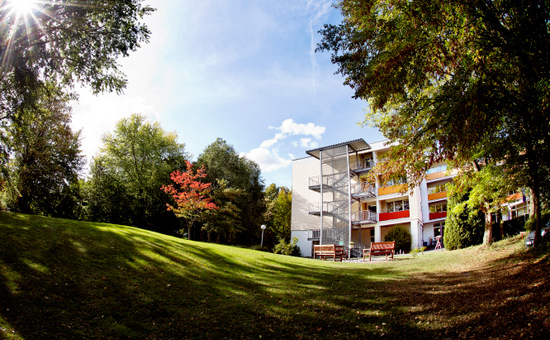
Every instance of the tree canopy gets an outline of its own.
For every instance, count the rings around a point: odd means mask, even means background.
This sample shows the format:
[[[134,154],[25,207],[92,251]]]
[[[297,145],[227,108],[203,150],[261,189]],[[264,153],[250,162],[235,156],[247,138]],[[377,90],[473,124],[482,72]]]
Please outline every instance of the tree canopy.
[[[540,220],[540,199],[549,195],[548,174],[550,166],[550,11],[548,1],[498,0],[419,1],[345,0],[337,4],[344,18],[340,25],[326,25],[321,32],[323,39],[318,49],[332,52],[332,59],[348,85],[355,91],[355,97],[369,101],[365,122],[377,126],[393,145],[383,169],[396,176],[407,174],[410,184],[418,184],[433,164],[447,160],[459,166],[479,158],[491,158],[505,168],[507,181],[511,189],[521,184],[529,187],[537,204],[537,219]]]
[[[158,123],[147,122],[144,115],[135,114],[130,117],[120,120],[117,124],[114,132],[104,136],[103,141],[104,145],[97,156],[93,158],[92,175],[87,184],[87,192],[93,194],[89,199],[90,209],[95,210],[106,204],[105,197],[111,197],[114,201],[108,203],[109,208],[118,207],[125,212],[127,223],[138,226],[155,229],[161,227],[166,216],[166,204],[170,196],[160,190],[161,186],[170,183],[170,175],[173,171],[185,168],[185,161],[188,157],[183,144],[178,143],[176,134],[165,132]],[[104,192],[115,188],[124,192],[127,200],[131,202],[130,206],[122,205],[122,199]],[[114,213],[115,217],[122,213]],[[101,218],[100,215],[94,218]]]
[[[215,191],[219,189],[223,190],[229,188],[240,190],[241,194],[230,194],[236,199],[232,202],[240,213],[238,225],[242,226],[241,232],[237,234],[235,239],[237,243],[250,243],[259,238],[260,226],[263,222],[263,218],[266,207],[263,197],[263,190],[264,186],[259,166],[254,162],[239,155],[232,146],[228,144],[225,140],[218,138],[215,142],[206,147],[202,154],[198,158],[197,163],[205,166],[207,174],[206,181],[213,183],[215,198],[217,195]],[[219,184],[223,179],[224,183],[223,187]]]
[[[72,88],[78,83],[89,86],[93,92],[113,91],[120,92],[125,88],[127,82],[124,75],[119,69],[118,58],[126,56],[149,40],[150,30],[141,20],[154,10],[150,7],[142,4],[142,0],[61,0],[57,1],[34,1],[28,13],[21,13],[13,9],[16,1],[0,1],[0,169],[5,177],[7,175],[6,164],[10,151],[8,139],[15,120],[23,114],[35,110],[41,88],[56,86],[58,91],[62,91],[75,97]]]
[[[38,1],[33,4],[31,14],[23,16],[14,11],[9,1],[3,1],[0,10],[0,37],[1,41],[0,50],[2,61],[0,82],[21,80],[22,76],[31,75],[39,79],[55,79],[65,85],[73,85],[76,81],[90,86],[95,92],[108,91],[119,91],[127,84],[124,75],[120,72],[117,59],[139,48],[141,43],[147,42],[150,34],[148,27],[141,20],[153,11],[151,7],[142,5],[142,0],[62,0],[60,1]]]
[[[7,206],[18,211],[43,215],[74,218],[78,215],[76,211],[79,199],[78,183],[84,160],[80,153],[80,132],[73,132],[70,126],[70,119],[71,110],[68,104],[69,98],[53,85],[39,89],[34,95],[38,98],[34,109],[27,111],[20,112],[12,126],[7,141],[11,150],[8,168],[11,179],[10,184],[6,184],[3,189],[6,199]]]

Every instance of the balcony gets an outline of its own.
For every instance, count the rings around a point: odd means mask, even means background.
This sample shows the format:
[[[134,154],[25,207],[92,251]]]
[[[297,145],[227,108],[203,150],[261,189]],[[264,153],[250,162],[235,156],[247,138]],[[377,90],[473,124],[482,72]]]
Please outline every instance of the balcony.
[[[448,217],[447,216],[447,212],[445,211],[441,212],[437,212],[429,213],[429,220],[434,220],[444,218]]]
[[[313,230],[309,230],[308,233],[308,240],[311,241],[311,240],[318,241],[320,238],[320,231],[319,229],[315,229]]]
[[[354,164],[350,164],[351,169],[354,173],[358,174],[370,171],[375,165],[374,161],[371,159],[364,159]]]
[[[309,209],[308,214],[313,215],[320,216],[322,211],[323,215],[330,216],[334,216],[341,219],[347,219],[348,215],[349,201],[333,201],[335,202],[311,203],[309,205]]]
[[[428,201],[431,201],[446,198],[447,196],[447,191],[443,191],[436,193],[428,194]]]
[[[352,216],[352,224],[356,225],[369,224],[374,224],[377,222],[377,218],[376,213],[373,212],[368,210],[363,210],[365,211],[358,211],[353,213]]]
[[[363,182],[359,184],[355,184],[351,186],[351,194],[353,198],[359,200],[367,198],[371,198],[376,197],[376,189],[375,185],[367,182]]]
[[[314,176],[309,178],[309,189],[318,192],[320,192],[321,189],[321,183],[324,190],[330,188],[332,185],[332,180],[330,177],[324,176],[322,182],[322,184],[321,182],[321,177],[319,176]]]
[[[409,218],[410,216],[410,210],[404,210],[402,211],[393,212],[381,213],[379,215],[379,221],[385,221],[389,220],[405,218]]]
[[[310,203],[309,206],[308,212],[310,215],[314,215],[318,216],[322,213],[320,212],[323,211],[323,213],[327,213],[329,210],[329,203],[327,202],[323,202],[325,203]]]
[[[405,186],[405,184],[400,184],[391,186],[383,187],[382,187],[378,189],[378,196],[400,193],[404,190]]]

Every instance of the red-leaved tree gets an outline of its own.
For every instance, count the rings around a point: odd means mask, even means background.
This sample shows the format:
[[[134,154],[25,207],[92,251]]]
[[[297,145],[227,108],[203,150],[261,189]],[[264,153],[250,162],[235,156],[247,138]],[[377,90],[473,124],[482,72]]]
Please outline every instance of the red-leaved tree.
[[[194,222],[200,220],[201,215],[204,211],[217,209],[216,203],[211,202],[210,194],[212,190],[211,183],[205,183],[200,180],[207,176],[203,165],[194,172],[192,162],[186,161],[187,170],[183,172],[179,170],[173,172],[170,176],[174,184],[164,185],[160,189],[174,197],[177,207],[167,204],[168,211],[173,211],[178,218],[186,218],[188,229],[188,237],[190,240],[191,230]]]

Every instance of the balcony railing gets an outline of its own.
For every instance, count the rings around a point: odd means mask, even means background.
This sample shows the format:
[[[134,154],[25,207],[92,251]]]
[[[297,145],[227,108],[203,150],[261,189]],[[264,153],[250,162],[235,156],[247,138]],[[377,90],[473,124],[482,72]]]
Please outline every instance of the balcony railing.
[[[374,161],[371,159],[364,159],[357,162],[359,163],[354,163],[350,164],[351,171],[352,170],[356,172],[363,172],[370,171],[375,165]]]
[[[367,210],[363,211],[358,211],[353,213],[352,216],[352,223],[357,224],[361,224],[376,223],[377,221],[377,214],[371,211]]]
[[[445,211],[443,212],[439,212],[429,213],[429,219],[432,220],[443,218],[446,218],[447,216],[447,212]]]
[[[379,215],[379,221],[383,221],[395,219],[405,218],[409,218],[410,216],[410,210],[404,210],[402,211],[393,212],[381,213]]]
[[[320,191],[321,184],[322,184],[324,188],[332,186],[332,182],[333,182],[331,177],[325,176],[323,178],[321,182],[321,176],[312,176],[314,177],[309,177],[309,189],[311,190]]]
[[[428,194],[428,199],[429,201],[446,198],[447,196],[447,191],[440,191],[442,192]]]
[[[357,198],[370,197],[376,197],[376,189],[375,185],[367,182],[361,182],[363,183],[352,185],[351,188],[351,195]]]
[[[309,230],[308,233],[308,240],[319,240],[320,236],[320,230],[318,229],[314,229],[316,230]]]
[[[329,215],[333,215],[342,216],[346,218],[349,205],[348,201],[334,201],[336,202],[310,203],[309,206],[309,214],[314,215],[320,215],[322,209],[323,213]]]

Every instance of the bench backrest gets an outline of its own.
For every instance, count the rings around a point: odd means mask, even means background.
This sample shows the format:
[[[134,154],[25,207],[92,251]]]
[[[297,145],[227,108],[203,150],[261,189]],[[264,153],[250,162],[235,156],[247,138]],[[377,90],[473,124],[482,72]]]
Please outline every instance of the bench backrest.
[[[390,241],[388,242],[375,242],[371,243],[371,250],[394,250],[395,248],[395,241]]]
[[[343,254],[344,252],[344,246],[342,245],[335,245],[334,248],[336,254]]]
[[[335,250],[335,245],[333,244],[329,244],[331,245],[314,245],[314,251],[317,252],[334,252]]]

